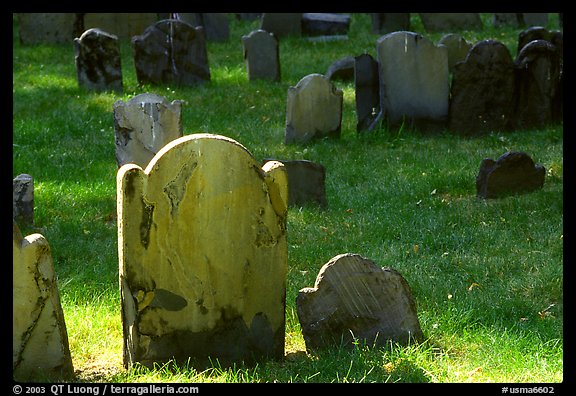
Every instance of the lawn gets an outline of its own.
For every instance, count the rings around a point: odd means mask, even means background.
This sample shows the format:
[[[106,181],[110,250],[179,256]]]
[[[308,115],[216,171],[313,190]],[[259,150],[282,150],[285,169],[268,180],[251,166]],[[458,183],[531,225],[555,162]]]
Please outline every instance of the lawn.
[[[312,42],[302,38],[287,38],[280,41],[281,82],[247,81],[240,37],[259,27],[258,22],[231,20],[229,42],[207,44],[212,81],[198,87],[138,86],[129,41],[121,44],[124,93],[94,93],[78,88],[72,43],[23,46],[19,43],[17,19],[13,18],[13,177],[26,172],[35,178],[35,226],[21,229],[23,234],[42,233],[51,247],[77,381],[102,382],[503,382],[557,383],[563,380],[563,124],[532,130],[496,132],[477,137],[464,137],[448,132],[425,134],[409,130],[391,131],[380,128],[368,134],[357,135],[353,82],[334,82],[345,95],[340,139],[322,139],[303,145],[284,145],[287,89],[309,73],[324,73],[334,60],[366,52],[376,57],[376,39],[368,14],[353,14],[348,41]],[[326,166],[327,210],[311,206],[288,209],[288,258],[285,360],[222,368],[218,362],[203,372],[185,365],[167,364],[151,369],[136,367],[126,371],[122,366],[122,330],[118,276],[113,104],[144,92],[154,92],[171,100],[183,100],[184,134],[205,132],[225,135],[243,144],[256,158],[307,159]],[[337,348],[316,354],[306,353],[294,302],[299,289],[313,286],[318,271],[332,256],[354,252],[401,273],[411,287],[425,341],[407,346]],[[475,180],[482,158],[497,158],[508,150],[524,151],[547,169],[544,187],[534,192],[492,200],[476,198]],[[482,14],[486,28],[481,31],[461,31],[468,43],[490,38],[503,42],[515,58],[518,29],[489,27],[490,14]],[[443,33],[426,34],[417,14],[412,14],[412,29],[437,43]],[[550,29],[558,29],[558,14],[550,14]]]

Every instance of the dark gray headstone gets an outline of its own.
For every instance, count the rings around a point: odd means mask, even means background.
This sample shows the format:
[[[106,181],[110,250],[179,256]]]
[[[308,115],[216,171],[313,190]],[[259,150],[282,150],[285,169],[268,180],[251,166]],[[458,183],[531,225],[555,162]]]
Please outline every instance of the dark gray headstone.
[[[228,14],[226,13],[178,13],[177,18],[195,27],[200,26],[204,28],[205,37],[207,41],[223,42],[229,39],[230,32]]]
[[[514,62],[507,47],[503,44],[494,40],[483,40],[474,45],[463,62],[457,63],[454,68],[451,89],[451,95],[449,117],[449,129],[459,134],[468,135],[496,131],[505,131],[514,127],[515,76]]]
[[[390,33],[396,31],[410,31],[410,13],[371,13],[372,23],[372,34],[385,34]]]
[[[533,26],[521,31],[518,35],[518,40],[517,53],[519,53],[525,45],[532,41],[537,40],[545,40],[550,42],[555,45],[559,46],[560,55],[562,55],[562,32],[550,31],[543,27],[539,26]]]
[[[525,25],[529,27],[532,26],[538,26],[547,27],[548,23],[548,13],[523,13],[523,20]]]
[[[337,60],[330,65],[326,71],[325,76],[330,80],[354,81],[354,72],[355,58],[351,56],[347,56]]]
[[[516,28],[523,26],[523,17],[521,13],[494,13],[493,15],[492,22],[493,26],[497,28],[505,26],[509,27]]]
[[[13,179],[13,218],[20,227],[30,226],[34,224],[34,186],[33,177],[28,174],[21,174]]]
[[[29,44],[50,43],[68,43],[75,38],[74,26],[75,27],[76,14],[72,13],[18,13],[19,34],[20,42],[25,45]]]
[[[274,34],[279,39],[286,36],[301,36],[302,32],[301,19],[302,21],[302,13],[263,13],[261,23],[261,29]]]
[[[426,32],[449,32],[457,30],[481,30],[483,26],[479,13],[419,13]]]
[[[159,20],[157,13],[86,13],[82,14],[82,23],[83,28],[81,32],[92,28],[96,28],[114,35],[121,41],[125,40],[129,41],[132,37],[143,33],[147,27]]]
[[[274,35],[263,30],[258,29],[242,37],[244,60],[245,58],[248,78],[249,81],[261,79],[276,81],[280,81],[281,78],[278,41]]]
[[[454,33],[450,33],[443,36],[438,42],[438,44],[445,45],[448,50],[448,63],[449,71],[452,71],[454,66],[458,62],[463,61],[466,57],[472,45],[465,40],[461,35]]]
[[[530,156],[523,152],[507,152],[495,161],[488,158],[482,160],[479,172],[476,179],[476,184],[477,196],[485,199],[502,197],[508,195],[529,192],[542,188],[545,177],[545,168],[541,165],[536,165]]]
[[[370,54],[361,54],[355,58],[354,74],[355,88],[355,97],[357,120],[356,132],[370,130],[373,124],[377,118],[380,111],[380,96],[378,63]]]
[[[384,346],[390,341],[406,344],[412,341],[421,341],[423,336],[417,315],[416,308],[409,285],[399,272],[390,268],[381,268],[372,261],[356,254],[342,254],[333,258],[320,269],[313,288],[305,288],[300,290],[296,299],[297,313],[307,350],[314,351],[333,346],[350,346],[357,340],[361,345],[374,346]]]
[[[134,50],[134,60],[138,82],[142,84],[161,84],[196,85],[210,80],[210,72],[203,27],[193,27],[185,22],[172,19],[158,21],[147,28],[142,35],[133,37],[132,42]]]
[[[328,13],[303,13],[301,22],[302,26],[302,34],[308,36],[320,36],[343,35],[347,35],[351,20],[349,15]]]
[[[123,87],[120,51],[117,37],[94,27],[93,29],[86,30],[79,38],[74,39],[75,55],[75,61],[77,72],[78,85],[89,90],[100,91],[112,90],[117,91],[122,91]]]

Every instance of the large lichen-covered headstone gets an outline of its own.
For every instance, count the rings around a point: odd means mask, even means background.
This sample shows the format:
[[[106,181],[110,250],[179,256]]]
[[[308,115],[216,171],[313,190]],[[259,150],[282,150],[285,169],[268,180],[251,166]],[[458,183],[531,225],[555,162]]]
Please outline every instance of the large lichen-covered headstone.
[[[287,178],[282,163],[269,161],[262,169],[247,149],[237,142],[221,135],[193,134],[172,141],[157,154],[144,170],[135,164],[127,164],[120,168],[117,175],[119,272],[124,340],[124,363],[127,368],[137,362],[147,365],[170,360],[185,361],[190,358],[194,364],[204,365],[217,360],[224,365],[243,361],[249,363],[268,358],[282,358],[284,353],[285,303],[287,264],[286,220],[287,210]]]
[[[36,381],[41,378],[62,379],[72,378],[74,372],[68,342],[68,338],[50,248],[45,238],[39,234],[32,234],[24,238],[15,222],[13,222],[13,376],[16,381]]]
[[[299,291],[296,301],[297,312],[307,350],[313,351],[332,346],[350,345],[357,341],[368,346],[382,346],[391,341],[405,344],[410,341],[421,341],[423,336],[418,319],[415,304],[408,284],[399,272],[390,268],[381,268],[372,261],[356,254],[347,253],[336,256],[323,266],[317,276],[314,288],[304,288]]]
[[[261,29],[257,29],[242,37],[243,50],[244,58],[246,62],[247,75],[249,81],[260,79],[275,81],[280,81],[280,66],[278,42],[274,35]]]
[[[123,86],[122,79],[121,59],[119,45],[117,36],[108,33],[96,28],[87,30],[78,38],[74,38],[75,57],[75,61],[77,72],[77,77],[79,86],[90,90],[101,91],[109,90],[122,91]]]
[[[285,143],[305,143],[314,138],[331,137],[340,137],[341,129],[343,97],[343,92],[335,87],[331,81],[321,74],[311,74],[302,78],[295,87],[289,87],[287,95],[286,127],[285,132]]]
[[[113,105],[115,133],[115,150],[118,167],[128,163],[134,163],[145,168],[157,152],[169,142],[184,135],[182,129],[181,101],[177,100],[170,102],[160,95],[148,93],[144,93],[136,96],[127,102],[119,100]]]

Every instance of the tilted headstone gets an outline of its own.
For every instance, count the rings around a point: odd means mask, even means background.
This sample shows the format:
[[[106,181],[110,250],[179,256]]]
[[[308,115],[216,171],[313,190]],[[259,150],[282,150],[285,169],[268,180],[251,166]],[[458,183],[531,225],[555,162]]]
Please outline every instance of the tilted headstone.
[[[464,135],[469,135],[510,130],[515,126],[515,71],[514,62],[507,47],[503,44],[494,40],[483,40],[474,45],[463,62],[456,64],[453,71],[449,117],[449,131]]]
[[[368,131],[372,129],[380,111],[380,92],[378,63],[370,54],[361,54],[355,58],[354,74],[355,88],[355,97],[357,120],[357,124],[356,128],[357,132]]]
[[[302,21],[302,13],[263,13],[261,20],[261,29],[274,34],[276,38],[280,39],[287,36],[301,36],[302,32],[301,19]]]
[[[534,40],[523,47],[515,61],[517,73],[517,98],[515,118],[517,129],[536,128],[542,127],[558,119],[557,107],[561,78],[561,58],[557,47],[546,40]]]
[[[361,345],[374,346],[384,346],[390,341],[405,344],[412,341],[421,341],[423,336],[417,315],[416,306],[409,285],[399,272],[391,268],[381,268],[372,261],[356,254],[349,253],[335,256],[321,268],[316,279],[314,288],[304,288],[300,290],[296,299],[297,313],[307,350],[314,351],[333,346],[350,346],[357,340]]]
[[[534,191],[543,187],[545,176],[545,168],[541,165],[536,165],[530,156],[523,152],[507,152],[495,161],[489,158],[482,160],[479,172],[476,179],[476,184],[477,196],[484,199],[497,198],[512,194],[524,193]]]
[[[371,33],[378,34],[382,35],[393,32],[398,31],[406,31],[410,30],[410,13],[371,13],[372,27]]]
[[[324,165],[307,160],[276,160],[284,165],[287,174],[288,182],[288,206],[293,206],[300,207],[309,204],[314,204],[323,208],[327,207],[327,203],[325,183],[326,171]],[[275,159],[265,159],[264,162],[272,161]]]
[[[52,43],[69,43],[75,36],[75,32],[74,28],[75,24],[76,14],[72,13],[18,13],[19,38],[21,43],[25,45],[31,44]]]
[[[133,163],[145,168],[152,159],[167,143],[183,136],[181,106],[182,102],[178,100],[168,102],[164,97],[149,93],[142,93],[125,102],[119,100],[114,103],[113,109],[114,115],[116,158],[119,167],[127,163]]]
[[[287,105],[285,139],[285,144],[296,143],[305,143],[314,138],[331,137],[340,137],[341,128],[343,97],[343,92],[335,87],[326,77],[320,74],[310,74],[301,79],[295,87],[289,87],[287,95]]]
[[[74,38],[75,57],[78,85],[89,90],[100,91],[112,90],[119,91],[123,90],[121,61],[119,45],[117,36],[108,33],[96,28],[87,30],[78,38]]]
[[[479,13],[419,13],[422,22],[426,31],[429,32],[449,32],[457,30],[481,30],[483,26]]]
[[[126,164],[118,170],[117,181],[119,280],[121,292],[125,367],[138,362],[148,366],[169,360],[184,361],[190,358],[192,363],[199,366],[218,361],[224,365],[242,362],[251,363],[267,358],[282,358],[284,354],[286,277],[287,263],[286,219],[287,213],[287,177],[282,164],[274,161],[266,163],[262,168],[244,146],[227,137],[210,134],[191,134],[172,141],[161,150],[144,170],[135,164]]]
[[[263,30],[258,29],[242,37],[244,60],[245,58],[248,80],[250,81],[260,79],[275,81],[280,81],[281,76],[280,67],[279,52],[278,41],[274,35]]]
[[[139,84],[171,84],[189,86],[195,85],[211,80],[206,44],[203,27],[193,27],[189,24],[180,20],[166,19],[157,22],[146,29],[143,34],[132,38],[136,73]]]
[[[332,81],[334,80],[349,81],[354,81],[354,74],[355,58],[352,56],[347,56],[337,60],[330,64],[325,74],[324,73],[325,77]]]
[[[460,34],[450,33],[443,36],[438,42],[438,44],[445,45],[448,51],[448,63],[449,71],[452,72],[455,64],[465,59],[472,45],[465,40]]]
[[[73,377],[74,371],[69,348],[68,337],[49,244],[41,234],[34,234],[23,237],[17,225],[13,221],[13,378],[18,381],[37,381],[41,379],[69,379]]]
[[[350,15],[343,14],[323,13],[303,13],[301,21],[302,31],[302,35],[309,36],[320,36],[343,35],[347,35],[351,20]]]
[[[21,174],[13,179],[13,220],[22,227],[26,226],[30,226],[34,224],[34,185],[33,176],[26,174]]]
[[[414,127],[423,131],[432,131],[444,128],[447,122],[449,101],[449,78],[447,49],[444,45],[436,46],[428,39],[416,33],[403,31],[390,33],[379,38],[377,42],[377,52],[379,68],[381,112],[385,115],[388,125],[395,128],[405,123],[410,127]]]

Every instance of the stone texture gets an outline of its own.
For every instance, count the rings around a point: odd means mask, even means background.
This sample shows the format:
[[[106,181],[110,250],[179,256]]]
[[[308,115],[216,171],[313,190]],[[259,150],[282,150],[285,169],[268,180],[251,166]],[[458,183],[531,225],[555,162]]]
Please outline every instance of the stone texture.
[[[68,43],[74,39],[75,35],[74,29],[76,14],[72,13],[18,13],[19,29],[19,35],[20,41],[23,45],[47,43]]]
[[[88,29],[97,28],[110,34],[113,34],[121,40],[129,40],[134,36],[142,34],[150,25],[158,21],[158,17],[156,13],[126,13],[88,13],[80,14],[82,21],[83,31]]]
[[[524,23],[522,13],[494,13],[493,15],[492,22],[493,26],[498,28],[505,26],[515,28],[521,27]]]
[[[335,87],[326,77],[320,74],[310,74],[301,79],[295,87],[289,87],[287,97],[287,105],[285,139],[285,144],[296,143],[305,143],[314,138],[331,137],[340,137],[343,99],[343,92]]]
[[[26,226],[30,226],[34,224],[34,185],[33,176],[26,174],[21,174],[13,179],[13,220],[22,227]]]
[[[377,42],[377,49],[379,69],[381,110],[385,116],[389,126],[393,128],[398,127],[404,123],[409,127],[413,127],[425,131],[434,131],[445,128],[448,116],[449,98],[449,78],[447,49],[444,45],[436,46],[428,39],[416,33],[410,32],[393,32],[379,38]]]
[[[193,27],[185,22],[172,19],[165,19],[157,22],[147,28],[142,35],[134,36],[132,40],[136,73],[139,84],[170,84],[192,86],[211,80],[206,44],[203,27]]]
[[[275,81],[280,81],[280,66],[278,42],[274,35],[263,30],[258,29],[242,37],[244,59],[246,63],[247,76],[249,81],[260,79]]]
[[[389,341],[405,344],[412,340],[421,341],[423,336],[418,319],[415,304],[408,283],[396,270],[389,268],[381,268],[372,261],[356,254],[348,254],[337,255],[323,266],[317,276],[314,288],[304,288],[299,291],[296,301],[296,308],[307,350],[313,351],[332,346],[351,345],[356,338],[360,343],[370,346],[384,346]]]
[[[89,90],[100,91],[112,90],[117,91],[123,91],[121,60],[119,45],[117,37],[99,29],[93,28],[85,31],[80,37],[74,39],[75,59],[77,74],[78,85]]]
[[[161,96],[149,93],[144,93],[136,96],[127,102],[120,100],[114,103],[113,109],[114,115],[116,155],[118,167],[128,163],[134,163],[145,168],[157,152],[169,142],[183,135],[182,124],[181,106],[182,102],[178,100],[169,102]]]
[[[450,32],[458,30],[481,30],[483,26],[479,13],[419,13],[422,22],[426,31],[429,32]]]
[[[206,41],[223,42],[228,41],[230,33],[228,13],[179,13],[177,18],[194,26],[202,26],[205,33]]]
[[[452,72],[455,64],[465,59],[472,45],[465,40],[460,34],[450,33],[443,36],[438,42],[438,44],[445,45],[448,51],[448,63],[449,71]]]
[[[543,187],[545,176],[545,168],[541,165],[536,165],[530,156],[523,152],[507,152],[495,161],[489,158],[482,160],[479,172],[476,179],[476,184],[477,196],[484,199],[497,198],[512,194],[524,193],[533,191]]]
[[[67,333],[50,248],[45,238],[39,234],[33,234],[24,238],[15,222],[13,222],[13,378],[18,381],[37,381],[41,378],[62,379],[70,379],[74,373],[69,347]]]
[[[456,133],[464,135],[472,135],[500,131],[511,130],[515,124],[514,118],[515,94],[515,69],[513,60],[506,45],[494,40],[483,40],[474,45],[463,62],[456,64],[453,71],[449,117],[449,129]]]
[[[286,216],[287,212],[287,177],[282,163],[271,161],[261,168],[251,154],[237,142],[224,136],[208,134],[192,134],[172,141],[159,152],[145,169],[133,164],[127,164],[120,168],[117,175],[118,215],[119,280],[121,291],[124,340],[124,363],[127,368],[138,361],[147,366],[172,359],[184,361],[191,357],[191,363],[200,366],[218,361],[223,365],[245,362],[249,364],[268,358],[282,358],[284,354],[286,273],[287,266]]]
[[[376,34],[381,34],[381,35],[397,31],[410,31],[410,13],[371,13],[372,27],[371,33]]]
[[[274,34],[279,39],[288,36],[301,36],[302,32],[302,26],[301,22],[303,13],[263,13],[261,20],[261,29]]]
[[[361,54],[355,58],[354,72],[355,90],[355,99],[357,119],[357,124],[356,128],[357,132],[368,131],[372,129],[380,111],[380,97],[379,74],[378,62],[369,54]]]
[[[350,15],[329,13],[303,13],[301,21],[302,30],[302,34],[308,36],[322,36],[343,35],[347,35],[350,24]]]

